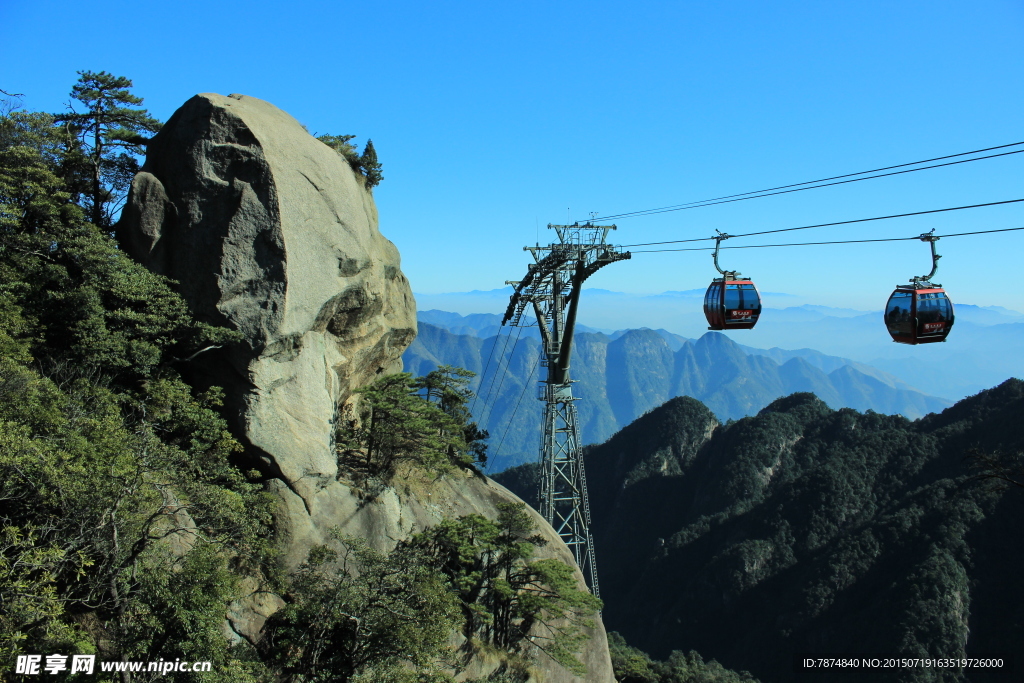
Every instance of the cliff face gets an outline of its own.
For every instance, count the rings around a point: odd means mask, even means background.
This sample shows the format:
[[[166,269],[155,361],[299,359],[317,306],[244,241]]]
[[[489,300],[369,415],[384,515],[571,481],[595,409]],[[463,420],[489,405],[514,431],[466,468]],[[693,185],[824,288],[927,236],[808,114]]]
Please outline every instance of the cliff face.
[[[335,421],[350,407],[352,392],[378,375],[401,371],[401,354],[416,335],[415,303],[394,245],[380,234],[374,198],[340,155],[308,134],[296,120],[270,104],[251,97],[199,94],[183,104],[149,145],[146,164],[136,177],[117,234],[128,252],[152,270],[175,279],[197,318],[241,331],[245,343],[205,352],[184,365],[193,383],[224,387],[237,434],[251,459],[268,475],[268,488],[278,499],[275,527],[288,567],[298,566],[312,544],[324,542],[331,527],[364,537],[382,551],[413,532],[450,517],[476,512],[495,518],[497,503],[518,499],[499,485],[469,473],[443,479],[426,488],[396,486],[367,505],[339,478],[334,443]],[[253,593],[228,614],[231,627],[240,635],[255,641],[266,617],[283,603],[277,596]],[[603,627],[598,626],[583,657],[591,681],[613,680]],[[571,554],[541,518],[536,519],[550,543],[537,554],[572,562]],[[537,681],[578,681],[555,663],[538,660]],[[473,663],[475,676],[487,673],[485,664]]]
[[[201,94],[184,103],[150,145],[145,166],[136,178],[118,231],[129,252],[151,269],[175,279],[198,318],[242,331],[247,344],[219,356],[205,368],[239,405],[245,441],[312,511],[318,494],[334,480],[337,470],[331,444],[337,407],[375,375],[401,369],[400,354],[416,335],[415,306],[408,282],[400,270],[398,249],[379,233],[373,199],[338,154],[309,135],[293,118],[268,103],[251,97]]]

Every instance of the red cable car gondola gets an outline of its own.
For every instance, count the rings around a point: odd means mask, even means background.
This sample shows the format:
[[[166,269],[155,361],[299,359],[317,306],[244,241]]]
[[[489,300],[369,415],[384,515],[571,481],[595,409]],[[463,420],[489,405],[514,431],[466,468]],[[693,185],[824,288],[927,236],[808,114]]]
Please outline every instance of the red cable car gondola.
[[[741,278],[737,271],[723,271],[718,264],[718,252],[721,241],[731,236],[720,232],[715,238],[716,246],[713,255],[715,267],[723,277],[714,279],[706,292],[704,303],[704,311],[711,330],[752,329],[758,320],[761,310],[761,302],[757,288],[749,278]]]
[[[939,238],[927,233],[920,236],[920,240],[930,242],[933,265],[932,271],[928,275],[912,278],[909,285],[898,285],[889,298],[885,309],[884,318],[887,329],[895,342],[909,344],[919,344],[945,341],[954,323],[954,311],[952,303],[941,286],[930,282],[937,269],[937,263],[940,256],[935,253],[935,243]]]

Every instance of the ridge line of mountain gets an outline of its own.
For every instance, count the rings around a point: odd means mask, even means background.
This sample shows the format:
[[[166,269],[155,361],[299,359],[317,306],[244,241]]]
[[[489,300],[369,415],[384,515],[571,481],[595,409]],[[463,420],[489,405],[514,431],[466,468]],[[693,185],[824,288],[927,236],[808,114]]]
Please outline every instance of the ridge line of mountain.
[[[708,333],[695,340],[648,329],[626,331],[614,339],[602,333],[582,332],[576,336],[572,367],[581,434],[584,443],[599,443],[642,414],[674,396],[691,396],[707,404],[722,421],[754,414],[774,400],[797,391],[813,392],[832,408],[847,407],[916,418],[951,405],[948,400],[930,396],[877,369],[855,367],[817,353],[774,359],[769,353],[751,354],[722,333]],[[481,427],[492,433],[489,472],[538,459],[537,444],[540,431],[540,405],[524,400],[530,383],[538,381],[539,340],[525,335],[479,337],[421,322],[419,335],[403,356],[406,370],[422,376],[441,364],[456,365],[482,375],[470,387],[480,395],[473,410]]]

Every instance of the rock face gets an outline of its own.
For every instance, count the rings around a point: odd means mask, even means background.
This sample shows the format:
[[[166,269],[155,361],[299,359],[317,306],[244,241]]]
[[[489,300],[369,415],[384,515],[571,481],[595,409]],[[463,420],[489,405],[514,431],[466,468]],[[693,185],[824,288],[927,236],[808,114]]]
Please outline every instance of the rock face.
[[[362,180],[336,152],[311,136],[296,120],[267,102],[240,95],[199,94],[183,104],[149,145],[146,163],[134,180],[118,231],[119,241],[130,254],[152,270],[175,279],[197,318],[241,331],[245,343],[204,353],[182,366],[195,384],[223,386],[237,435],[253,462],[260,463],[278,500],[274,527],[289,568],[303,562],[311,545],[325,542],[332,527],[367,538],[378,549],[387,549],[401,539],[444,518],[476,512],[495,518],[497,502],[519,500],[500,485],[468,472],[436,482],[426,489],[398,485],[366,504],[339,478],[334,443],[335,421],[349,406],[352,392],[378,375],[401,371],[401,354],[416,335],[415,303],[394,245],[379,233],[376,207]],[[282,605],[281,598],[254,590],[253,595],[233,605],[227,616],[234,635],[256,640],[266,618]],[[599,623],[583,655],[588,681],[613,681],[604,628]],[[540,530],[551,542],[537,554],[573,562],[570,551],[538,516]],[[538,660],[536,681],[580,681],[555,663]],[[477,676],[488,674],[486,663],[473,661],[467,671]]]
[[[334,480],[337,470],[332,446],[335,414],[353,390],[378,374],[401,370],[400,354],[416,335],[415,306],[409,284],[400,270],[398,249],[378,232],[375,202],[340,155],[308,134],[296,120],[270,104],[251,97],[201,94],[184,103],[150,144],[146,164],[134,180],[130,199],[118,228],[122,242],[137,259],[155,271],[176,279],[198,318],[242,331],[247,345],[215,358],[228,367],[208,368],[233,399],[241,400],[244,439],[310,508],[317,493]]]

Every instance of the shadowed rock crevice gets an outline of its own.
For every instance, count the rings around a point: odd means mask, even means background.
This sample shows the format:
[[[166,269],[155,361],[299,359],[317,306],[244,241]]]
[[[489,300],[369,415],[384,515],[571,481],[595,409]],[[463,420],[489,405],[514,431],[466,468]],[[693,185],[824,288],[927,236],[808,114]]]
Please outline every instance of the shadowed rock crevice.
[[[339,257],[338,262],[338,274],[343,277],[351,277],[358,274],[370,266],[370,263],[365,261],[358,261],[357,259],[345,257]],[[387,266],[386,271],[392,269],[392,266]]]
[[[362,287],[352,287],[331,298],[320,310],[314,328],[320,331],[325,330],[343,341],[348,341],[357,336],[362,327],[379,316],[385,306],[382,299]]]

